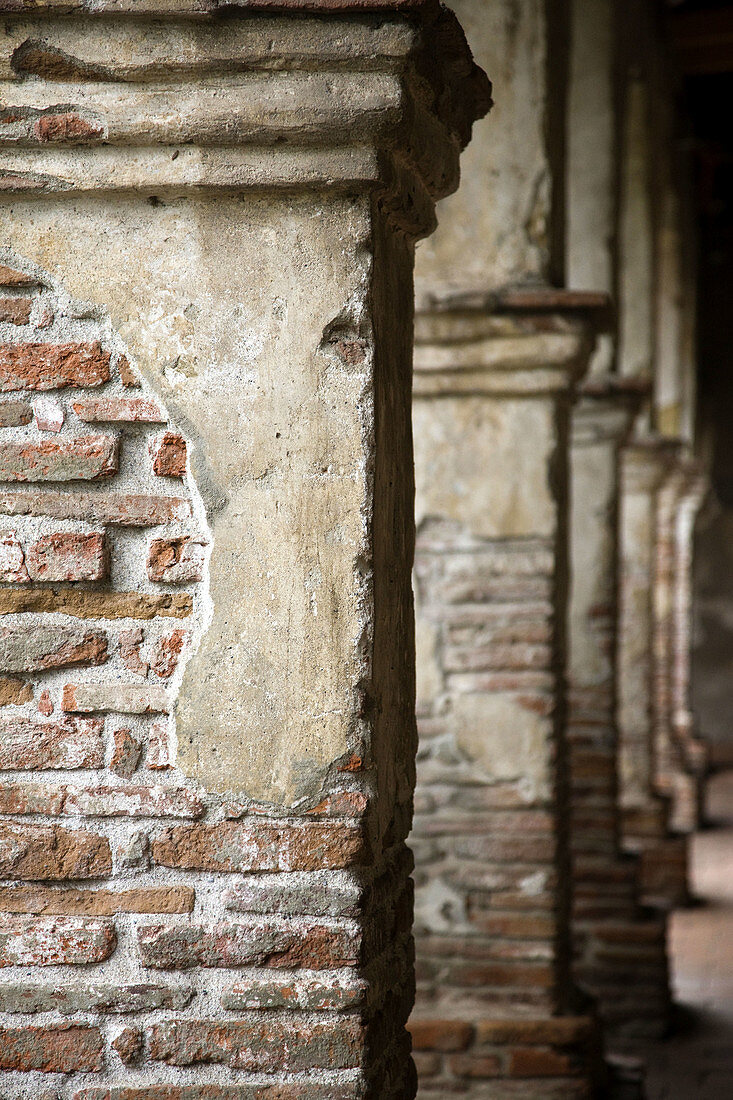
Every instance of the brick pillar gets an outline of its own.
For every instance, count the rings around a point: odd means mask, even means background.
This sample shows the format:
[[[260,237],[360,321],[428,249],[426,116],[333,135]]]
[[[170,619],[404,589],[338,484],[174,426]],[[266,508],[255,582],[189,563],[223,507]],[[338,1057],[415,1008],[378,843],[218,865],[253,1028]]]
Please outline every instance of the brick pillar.
[[[412,842],[416,853],[418,994],[411,1028],[419,1056],[420,1094],[425,1100],[452,1095],[541,1098],[586,1096],[595,1071],[591,1021],[578,1013],[570,980],[568,828],[564,762],[564,656],[568,542],[568,456],[572,381],[585,369],[592,346],[585,323],[562,311],[563,292],[541,291],[503,295],[504,309],[459,308],[429,311],[417,315],[414,405],[417,486],[418,792]]]
[[[641,856],[641,899],[647,903],[664,908],[683,903],[687,897],[686,843],[683,838],[669,835],[669,800],[660,793],[657,781],[657,756],[655,740],[658,733],[656,683],[656,628],[660,597],[658,587],[659,492],[674,461],[676,446],[673,441],[650,437],[629,443],[622,456],[621,511],[620,611],[618,677],[620,785],[619,790],[624,848]]]
[[[103,1],[96,5],[43,3],[3,21],[2,218],[0,413],[1,615],[0,820],[0,1068],[12,1097],[72,1100],[404,1100],[416,1091],[405,1023],[413,997],[411,859],[404,844],[411,817],[415,751],[412,600],[413,503],[410,401],[413,240],[433,227],[433,202],[458,184],[458,155],[490,94],[452,15],[427,2],[277,2],[227,5],[226,19],[207,14],[216,4]]]
[[[656,776],[657,787],[670,801],[670,827],[680,833],[691,833],[698,826],[702,776],[705,769],[705,750],[701,742],[694,736],[688,699],[691,599],[692,537],[695,514],[704,490],[704,481],[697,466],[687,458],[685,444],[679,443],[676,448],[675,459],[659,490],[657,528],[657,563],[655,587],[655,687],[654,710]]]
[[[617,580],[618,551],[619,449],[631,429],[644,392],[635,381],[595,378],[583,385],[583,397],[573,411],[572,453],[571,562],[568,681],[568,736],[571,807],[570,839],[573,870],[573,925],[576,981],[595,997],[612,1051],[628,1036],[659,1035],[666,1029],[670,1004],[664,919],[639,908],[638,862],[622,855],[617,771],[618,737],[616,710],[618,597]]]
[[[687,771],[697,779],[686,801],[678,800],[673,807],[672,826],[680,832],[691,832],[699,828],[702,816],[702,779],[708,767],[707,746],[698,733],[690,702],[691,680],[693,552],[694,532],[697,516],[708,490],[708,479],[696,461],[687,461],[685,468],[685,477],[677,512],[675,536],[675,574],[671,680],[672,730],[686,762]]]

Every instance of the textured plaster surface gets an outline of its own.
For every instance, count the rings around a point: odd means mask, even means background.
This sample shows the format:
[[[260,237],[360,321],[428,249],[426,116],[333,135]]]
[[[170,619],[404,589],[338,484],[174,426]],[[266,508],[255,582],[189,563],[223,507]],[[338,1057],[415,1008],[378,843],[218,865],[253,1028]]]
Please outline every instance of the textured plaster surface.
[[[213,616],[203,644],[191,660],[178,705],[179,766],[212,789],[245,789],[251,797],[277,801],[296,800],[322,768],[345,752],[356,705],[355,685],[363,673],[362,643],[368,620],[364,566],[369,551],[365,526],[369,504],[369,477],[363,443],[372,429],[367,350],[361,362],[344,363],[324,334],[341,311],[347,329],[363,323],[369,275],[368,212],[361,203],[287,199],[275,204],[250,197],[148,203],[134,199],[78,199],[66,205],[14,202],[4,221],[18,250],[65,280],[73,294],[90,298],[107,309],[140,371],[192,437],[192,469],[204,497],[213,539],[209,576]]]
[[[539,0],[502,0],[478,5],[474,0],[457,0],[453,6],[463,26],[478,64],[492,75],[495,105],[489,118],[475,127],[473,140],[463,159],[463,182],[459,192],[438,205],[439,228],[431,239],[422,243],[417,251],[416,284],[418,303],[456,293],[477,292],[509,283],[542,280],[548,270],[551,183],[545,131],[546,47],[544,4]]]

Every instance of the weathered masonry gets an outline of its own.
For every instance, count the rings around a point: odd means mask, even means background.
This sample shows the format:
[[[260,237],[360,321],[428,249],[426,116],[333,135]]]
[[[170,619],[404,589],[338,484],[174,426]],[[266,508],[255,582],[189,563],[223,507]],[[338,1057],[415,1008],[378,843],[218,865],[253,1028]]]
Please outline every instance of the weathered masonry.
[[[694,284],[687,242],[683,167],[676,163],[668,64],[650,2],[461,0],[455,5],[478,61],[494,79],[495,109],[476,129],[459,192],[440,206],[438,231],[418,249],[415,377],[417,704],[419,743],[415,812],[417,997],[411,1024],[423,1100],[459,1095],[481,1100],[593,1097],[618,1084],[622,1095],[635,1095],[640,1071],[629,1057],[643,1038],[662,1035],[671,1021],[666,912],[686,895],[686,835],[696,827],[704,755],[689,708],[690,538],[706,479],[694,453]]]
[[[434,228],[433,203],[457,186],[459,153],[490,104],[488,80],[473,63],[457,20],[436,4],[414,0],[286,0],[220,5],[197,0],[27,4],[1,3],[0,60],[0,391],[0,1090],[18,1100],[401,1100],[416,1093],[405,1023],[413,1001],[411,859],[404,842],[411,822],[415,747],[412,594],[413,506],[410,425],[414,241]]]

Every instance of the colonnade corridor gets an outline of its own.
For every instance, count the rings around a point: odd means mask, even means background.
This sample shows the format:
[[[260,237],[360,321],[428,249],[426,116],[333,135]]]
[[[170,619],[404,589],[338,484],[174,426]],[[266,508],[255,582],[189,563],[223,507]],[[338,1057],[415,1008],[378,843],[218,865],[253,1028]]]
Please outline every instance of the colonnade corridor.
[[[706,785],[706,826],[691,840],[690,871],[694,905],[674,913],[670,925],[670,948],[674,994],[678,1006],[673,1034],[666,1040],[651,1044],[647,1052],[647,1100],[725,1100],[733,1095],[733,766],[713,774]]]

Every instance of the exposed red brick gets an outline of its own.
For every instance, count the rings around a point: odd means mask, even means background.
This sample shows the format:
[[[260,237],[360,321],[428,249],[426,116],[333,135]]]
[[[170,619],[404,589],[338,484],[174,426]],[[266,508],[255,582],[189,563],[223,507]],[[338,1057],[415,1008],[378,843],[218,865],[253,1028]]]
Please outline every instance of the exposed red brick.
[[[25,612],[58,613],[84,619],[108,619],[131,618],[147,620],[159,617],[184,618],[191,614],[193,603],[191,596],[183,593],[153,595],[124,592],[99,592],[74,588],[38,588],[27,589],[0,589],[0,616]]]
[[[154,581],[176,584],[200,581],[203,575],[204,557],[204,547],[202,543],[187,537],[169,539],[154,539],[151,543],[148,557],[147,568],[148,578]]]
[[[349,931],[329,928],[319,924],[284,926],[265,920],[241,924],[220,923],[210,929],[199,925],[175,926],[144,926],[137,931],[142,965],[165,969],[186,969],[196,966],[212,968],[252,966],[280,969],[304,968],[318,970],[357,965],[360,953],[360,938]]]
[[[449,1063],[451,1071],[455,1076],[478,1080],[495,1078],[502,1075],[502,1063],[497,1055],[491,1055],[459,1054],[450,1058]]]
[[[411,1035],[414,1049],[419,1050],[450,1052],[467,1050],[472,1041],[475,1030],[471,1024],[458,1021],[442,1020],[413,1020],[409,1022],[408,1029]]]
[[[0,536],[0,580],[4,583],[28,583],[30,579],[26,565],[24,552],[21,544],[14,532],[8,532]]]
[[[113,739],[114,745],[112,757],[110,761],[110,770],[122,778],[130,778],[137,768],[141,757],[142,749],[140,742],[133,737],[130,729],[118,729],[113,732]]]
[[[141,388],[141,382],[133,370],[125,356],[121,356],[117,363],[117,367],[123,386],[130,388]]]
[[[0,721],[0,768],[13,770],[101,768],[104,763],[103,720],[98,718],[62,718],[54,722],[35,722],[23,717],[3,717]]]
[[[101,1071],[104,1065],[102,1036],[98,1028],[88,1026],[68,1024],[44,1027],[0,1028],[0,1071],[36,1071],[48,1073],[72,1073],[78,1071]]]
[[[544,1078],[556,1076],[565,1076],[571,1074],[573,1069],[572,1059],[567,1055],[550,1050],[541,1050],[529,1048],[517,1048],[511,1051],[509,1059],[509,1076],[514,1077],[537,1077]]]
[[[33,411],[30,405],[25,402],[16,400],[0,402],[0,427],[8,427],[21,426],[30,423],[33,417]]]
[[[111,916],[119,913],[164,914],[190,913],[193,909],[195,895],[193,888],[185,886],[165,887],[143,887],[127,890],[60,888],[18,885],[14,886],[0,886],[0,912],[26,914],[80,916]]]
[[[73,386],[98,386],[110,379],[110,355],[102,349],[100,342],[62,344],[32,343],[0,345],[0,391],[29,390],[47,390]]]
[[[171,676],[177,667],[179,658],[188,636],[187,632],[182,630],[175,630],[170,634],[163,636],[158,642],[154,648],[150,663],[150,667],[154,674],[161,678],[167,678]]]
[[[102,877],[108,875],[112,868],[110,848],[106,838],[87,831],[71,831],[58,826],[19,826],[2,823],[0,827],[0,874],[8,878],[23,880],[49,880]]]
[[[57,440],[26,441],[22,442],[0,441],[0,481],[47,481],[92,480],[109,477],[118,471],[118,440],[109,436],[90,436]]]
[[[172,704],[170,698],[162,686],[141,687],[117,683],[81,683],[64,685],[62,699],[62,710],[68,713],[88,713],[112,711],[129,714],[168,713]]]
[[[34,132],[39,141],[45,143],[68,143],[73,144],[91,141],[103,136],[104,130],[102,126],[91,123],[72,112],[46,113],[36,120],[34,127]]]
[[[74,919],[65,917],[30,917],[9,916],[0,918],[0,967],[21,966],[87,965],[100,962],[110,957],[117,945],[114,924],[104,920]]]
[[[21,492],[0,492],[0,514],[41,516],[123,526],[155,526],[188,518],[192,512],[190,501],[181,498],[151,495],[116,493],[101,495],[88,495],[37,490]]]
[[[0,707],[4,707],[10,705],[19,705],[33,700],[33,690],[30,684],[16,678],[0,677]]]
[[[119,650],[121,659],[127,670],[144,677],[148,675],[149,663],[143,660],[140,654],[140,649],[144,639],[144,630],[140,627],[135,627],[121,632],[119,636]]]
[[[144,1046],[144,1039],[142,1030],[138,1028],[126,1027],[116,1036],[111,1045],[125,1066],[135,1065],[141,1058]]]
[[[38,280],[33,276],[5,265],[0,265],[0,286],[6,287],[23,288],[34,287],[38,285]]]
[[[44,536],[29,547],[26,556],[26,564],[32,579],[43,581],[95,581],[104,579],[107,571],[107,554],[104,534],[79,534],[71,532],[60,532]]]
[[[38,705],[38,709],[41,714],[46,717],[50,716],[54,710],[54,706],[49,691],[45,688],[41,693]]]
[[[0,323],[8,323],[16,325],[24,325],[29,322],[32,303],[30,299],[24,298],[0,298]]]
[[[202,1020],[173,1021],[155,1025],[149,1029],[149,1053],[152,1060],[182,1066],[203,1063],[217,1063],[252,1072],[278,1072],[286,1074],[316,1069],[347,1069],[360,1067],[363,1054],[364,1037],[361,1022],[349,1015],[324,1024],[277,1019],[263,1020],[257,1016],[247,1019],[224,1023]]]
[[[367,859],[362,829],[354,825],[309,822],[300,824],[279,824],[255,819],[245,822],[226,821],[212,825],[200,824],[167,829],[153,845],[153,860],[161,865],[186,869],[231,872],[334,869],[358,865]]]
[[[5,672],[26,672],[80,665],[99,665],[107,660],[107,637],[103,632],[68,626],[52,622],[31,625],[25,622],[21,624],[0,628],[0,669]]]
[[[168,725],[161,723],[155,723],[151,727],[148,737],[148,743],[146,757],[147,768],[153,770],[166,770],[172,767],[174,763],[171,741],[171,735]]]
[[[154,473],[158,476],[164,476],[176,478],[182,478],[186,475],[187,453],[187,446],[183,436],[177,433],[167,432],[152,446],[153,467]]]
[[[157,402],[149,398],[99,397],[75,401],[72,406],[78,417],[84,422],[130,422],[165,423],[166,417]]]
[[[67,787],[64,813],[104,817],[121,816],[195,818],[203,814],[203,805],[197,795],[183,787],[139,785],[135,786],[126,785],[114,787],[106,786],[93,788],[83,787]]]

